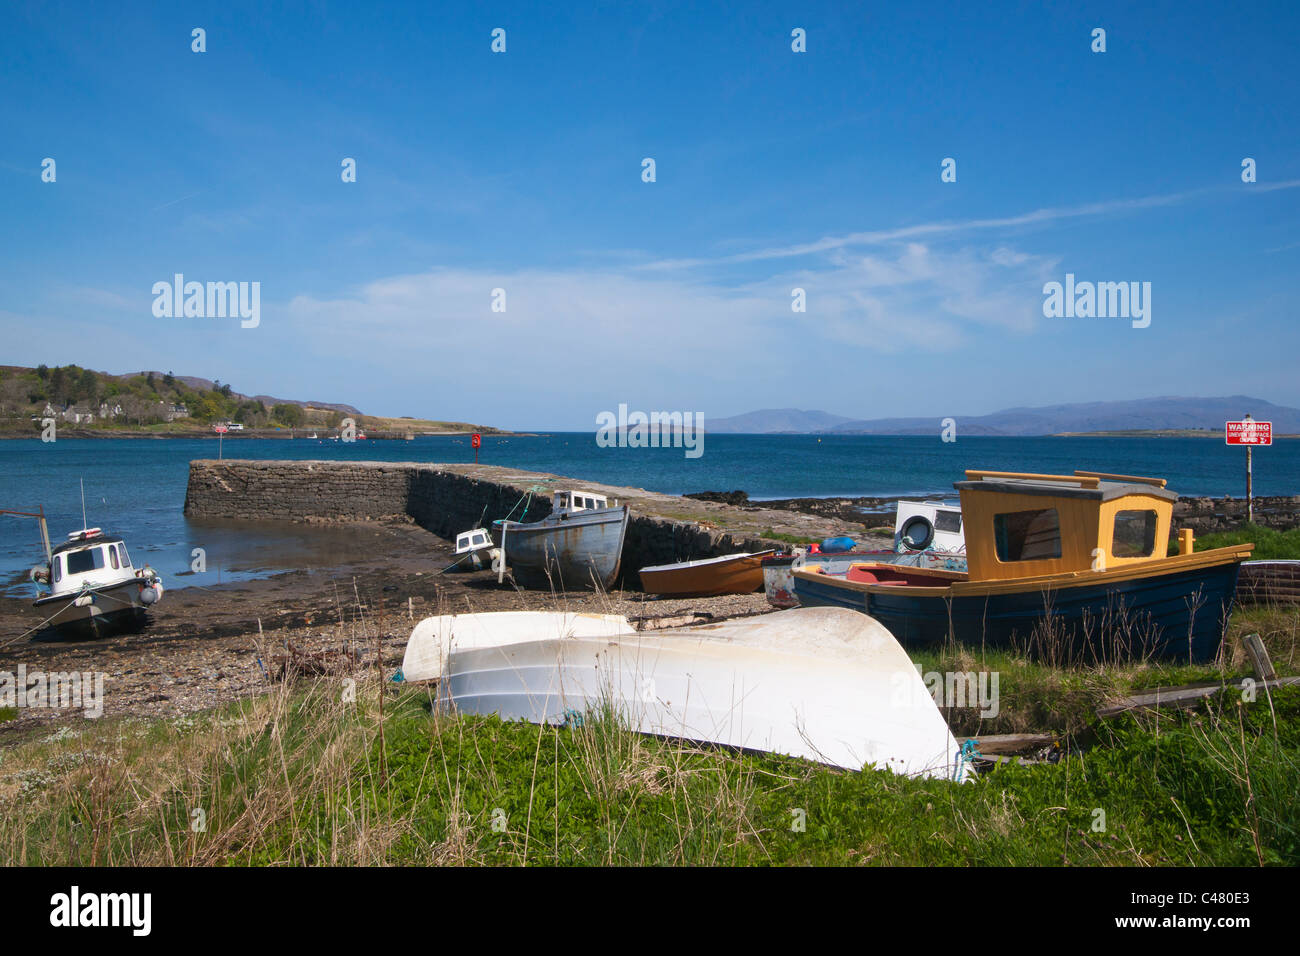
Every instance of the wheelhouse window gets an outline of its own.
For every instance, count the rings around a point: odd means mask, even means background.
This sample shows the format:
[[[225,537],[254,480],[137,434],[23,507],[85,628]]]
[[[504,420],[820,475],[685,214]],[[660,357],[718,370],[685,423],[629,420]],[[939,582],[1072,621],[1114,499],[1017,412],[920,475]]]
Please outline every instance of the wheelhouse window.
[[[962,517],[960,512],[945,511],[941,510],[936,513],[934,525],[936,531],[957,533],[961,531],[961,527]]]
[[[107,548],[110,566],[114,569],[118,569],[120,565],[118,552],[115,546],[110,546]]]
[[[1059,517],[1055,508],[997,514],[994,518],[994,530],[996,553],[999,561],[1008,562],[1040,560],[1058,558],[1062,556]]]
[[[1156,540],[1157,514],[1156,510],[1129,510],[1117,512],[1114,522],[1111,551],[1112,556],[1117,558],[1148,557],[1154,553]]]
[[[132,566],[124,543],[117,543],[116,547],[119,556],[121,567],[125,568],[129,568]]]
[[[66,553],[67,570],[69,574],[83,573],[103,568],[106,565],[102,547],[95,547]]]
[[[54,557],[52,564],[53,568],[53,581],[57,583],[60,581],[63,575],[63,555],[59,555]]]

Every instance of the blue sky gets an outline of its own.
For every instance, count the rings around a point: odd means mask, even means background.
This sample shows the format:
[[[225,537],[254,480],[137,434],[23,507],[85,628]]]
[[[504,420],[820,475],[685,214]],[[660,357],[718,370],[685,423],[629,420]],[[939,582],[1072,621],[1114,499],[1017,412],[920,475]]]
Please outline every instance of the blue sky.
[[[977,415],[1010,406],[1166,395],[1248,395],[1299,406],[1297,277],[1300,273],[1300,4],[1014,4],[579,4],[279,4],[69,4],[13,2],[0,16],[0,364],[79,364],[119,373],[148,367],[221,379],[243,392],[351,403],[370,413],[466,420],[509,427],[591,429],[602,409],[701,411],[707,419],[765,407],[817,408],[854,417]],[[1044,318],[1042,285],[1070,272],[1080,280],[1151,282],[1151,326],[1139,330],[1123,318]],[[261,325],[247,330],[230,318],[155,318],[152,285],[180,273],[188,280],[261,282]],[[342,158],[357,160],[357,183],[340,181]],[[1242,158],[1256,159],[1258,182],[1241,182]],[[944,157],[957,160],[957,182],[939,181]],[[207,53],[191,52],[192,28],[206,29]],[[807,53],[791,52],[793,28],[807,30]],[[806,289],[807,312],[791,312],[793,287]],[[641,182],[642,158],[655,158],[657,182]],[[490,52],[494,27],[506,29],[506,53]],[[490,311],[492,289],[506,289],[506,313]],[[43,158],[56,159],[57,182],[41,182]],[[1093,28],[1106,29],[1106,53],[1091,52]]]

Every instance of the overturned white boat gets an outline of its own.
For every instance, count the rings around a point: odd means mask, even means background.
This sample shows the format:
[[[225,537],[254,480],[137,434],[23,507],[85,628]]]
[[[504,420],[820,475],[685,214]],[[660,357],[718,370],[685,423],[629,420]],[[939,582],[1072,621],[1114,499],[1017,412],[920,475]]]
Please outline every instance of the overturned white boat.
[[[439,678],[439,702],[457,711],[556,724],[576,722],[588,713],[613,711],[624,725],[642,733],[789,755],[850,769],[886,768],[903,775],[966,779],[966,760],[913,663],[887,629],[862,613],[840,608],[802,608],[751,618],[651,632],[636,632],[622,617],[534,612],[443,616],[419,622],[408,645],[402,673],[409,680]]]
[[[448,658],[453,650],[462,651],[490,648],[548,638],[596,637],[601,638],[635,635],[635,630],[624,616],[565,612],[493,612],[432,616],[418,622],[408,641],[401,669],[404,681],[436,680],[448,672]]]

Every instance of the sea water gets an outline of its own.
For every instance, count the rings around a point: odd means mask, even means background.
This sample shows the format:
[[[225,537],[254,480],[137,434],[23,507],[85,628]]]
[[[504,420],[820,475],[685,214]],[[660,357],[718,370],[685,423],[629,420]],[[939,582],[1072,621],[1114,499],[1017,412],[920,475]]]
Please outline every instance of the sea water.
[[[707,434],[701,458],[685,459],[680,449],[599,447],[594,433],[553,433],[534,436],[484,436],[480,462],[666,493],[744,490],[753,498],[949,495],[966,468],[1065,474],[1077,469],[1162,477],[1180,494],[1243,497],[1245,490],[1245,450],[1209,438],[1022,438],[964,437],[945,443],[936,436],[760,436]],[[201,579],[190,575],[195,549],[202,547],[209,568],[201,581],[238,580],[301,567],[330,566],[347,558],[347,537],[318,526],[231,527],[187,520],[182,514],[190,460],[218,457],[218,440],[213,438],[9,440],[0,441],[0,508],[29,511],[44,507],[55,543],[82,525],[80,488],[84,479],[87,522],[124,537],[137,567],[147,562],[162,574],[168,587],[184,587]],[[307,439],[225,439],[220,450],[227,458],[473,462],[474,452],[467,436],[437,436],[405,441],[343,442]],[[33,595],[26,571],[43,558],[34,520],[0,516],[0,594],[12,597]],[[1285,440],[1253,452],[1255,495],[1300,494],[1300,442]]]

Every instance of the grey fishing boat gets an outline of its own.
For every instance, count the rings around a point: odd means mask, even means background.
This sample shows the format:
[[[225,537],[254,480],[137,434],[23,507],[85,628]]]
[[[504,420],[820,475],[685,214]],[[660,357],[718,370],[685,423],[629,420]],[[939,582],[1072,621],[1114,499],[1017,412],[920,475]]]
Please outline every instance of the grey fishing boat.
[[[624,540],[629,517],[629,506],[610,507],[605,496],[581,490],[554,492],[551,514],[538,521],[525,523],[507,520],[494,522],[504,559],[517,583],[525,587],[570,590],[610,587],[619,573]]]

